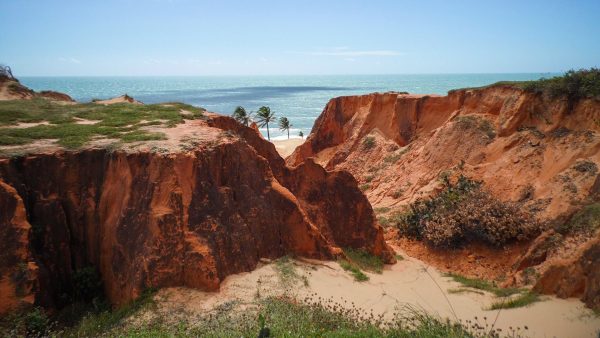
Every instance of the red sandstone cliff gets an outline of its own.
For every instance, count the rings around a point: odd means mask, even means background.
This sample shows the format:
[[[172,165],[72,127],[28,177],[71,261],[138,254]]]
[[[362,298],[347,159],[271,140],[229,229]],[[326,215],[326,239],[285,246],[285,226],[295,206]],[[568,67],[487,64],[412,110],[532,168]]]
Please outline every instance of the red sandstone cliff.
[[[329,259],[340,254],[340,247],[363,248],[389,262],[395,261],[392,252],[384,242],[382,228],[377,225],[370,205],[352,176],[342,171],[327,171],[310,160],[294,168],[287,167],[272,145],[250,128],[241,126],[229,118],[212,115],[205,121],[198,120],[170,129],[173,134],[187,132],[197,140],[193,148],[176,148],[164,153],[146,149],[110,151],[102,148],[40,153],[17,157],[0,159],[1,239],[15,244],[3,250],[10,256],[0,263],[2,298],[0,313],[23,301],[34,302],[46,306],[61,306],[59,295],[70,292],[74,270],[90,265],[98,267],[108,299],[116,305],[128,302],[149,287],[185,286],[215,291],[227,275],[254,269],[261,257],[275,258],[289,253],[319,259]],[[27,265],[28,282],[24,293],[15,292],[14,276],[23,265]]]
[[[479,181],[499,199],[518,202],[522,207],[542,219],[560,221],[584,205],[598,201],[600,153],[600,101],[585,98],[572,105],[567,99],[554,99],[547,96],[528,92],[511,86],[498,85],[485,88],[452,91],[446,96],[381,93],[332,99],[317,120],[307,141],[286,159],[288,164],[295,165],[311,158],[328,169],[345,169],[357,178],[373,206],[388,210],[401,210],[413,201],[435,193],[441,186],[439,177],[443,174],[460,173]],[[599,254],[589,235],[564,238],[556,249],[527,266],[535,267],[542,276],[538,289],[564,296],[581,296],[589,305],[598,306],[597,276],[593,271],[600,270]],[[512,282],[518,284],[524,265],[513,271],[513,265],[527,258],[527,244],[501,250],[473,247],[447,253],[415,246],[410,242],[404,250],[441,268],[486,278],[515,273],[519,276]],[[574,254],[582,246],[591,248],[584,253]],[[564,290],[567,284],[579,286],[572,291]],[[566,275],[578,280],[575,284]],[[388,238],[395,240],[392,233]]]
[[[75,101],[68,95],[63,93],[52,91],[46,91],[36,92],[23,85],[16,79],[7,77],[9,76],[0,75],[0,100],[13,100],[24,99],[43,98],[56,101],[73,102]]]
[[[308,139],[286,161],[292,166],[311,157],[329,169],[337,168],[348,170],[360,181],[370,180],[366,193],[373,206],[394,207],[404,205],[436,189],[439,173],[460,167],[467,176],[483,181],[486,186],[503,199],[518,200],[526,189],[533,190],[530,206],[540,210],[542,216],[552,218],[568,210],[572,204],[584,200],[595,180],[596,173],[579,170],[576,166],[584,162],[600,163],[600,101],[582,100],[569,112],[566,101],[554,100],[507,86],[496,86],[483,89],[453,91],[447,96],[406,95],[390,93],[338,98],[331,100],[317,121]],[[364,143],[366,138],[372,139],[375,145],[368,150]]]

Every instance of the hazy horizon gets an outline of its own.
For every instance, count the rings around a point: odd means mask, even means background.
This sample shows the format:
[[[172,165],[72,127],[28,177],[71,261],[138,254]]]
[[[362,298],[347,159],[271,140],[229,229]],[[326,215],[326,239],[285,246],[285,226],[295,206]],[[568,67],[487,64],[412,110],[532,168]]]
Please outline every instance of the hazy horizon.
[[[563,71],[559,72],[538,72],[533,71],[529,72],[465,72],[459,73],[455,72],[439,73],[364,73],[324,74],[296,74],[292,73],[286,74],[229,74],[207,75],[177,75],[173,74],[153,75],[110,75],[88,75],[84,74],[78,75],[22,75],[19,77],[30,78],[43,77],[56,78],[65,77],[63,78],[76,77],[105,77],[109,78],[120,77],[292,77],[305,76],[309,77],[313,76],[317,77],[338,76],[392,76],[415,75],[429,75],[433,76],[438,75],[505,75],[526,74],[559,75],[564,73]]]
[[[275,1],[228,1],[216,2],[181,0],[109,0],[100,2],[65,0],[51,1],[29,0],[25,1],[4,1],[0,5],[0,62],[12,67],[16,76],[240,76],[426,74],[489,74],[560,73],[568,70],[599,66],[600,44],[594,42],[600,34],[600,22],[596,19],[600,9],[599,1],[471,1],[449,2],[434,0],[420,2],[375,0],[369,1],[307,1],[300,4]]]

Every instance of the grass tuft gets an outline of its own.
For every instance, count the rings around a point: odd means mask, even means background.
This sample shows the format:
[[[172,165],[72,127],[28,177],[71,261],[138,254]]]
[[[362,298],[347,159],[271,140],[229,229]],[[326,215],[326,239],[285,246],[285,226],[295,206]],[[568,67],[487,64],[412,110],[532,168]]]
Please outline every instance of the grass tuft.
[[[473,278],[469,278],[464,276],[452,273],[447,273],[446,276],[452,278],[456,282],[460,283],[465,287],[484,291],[492,293],[499,297],[506,297],[515,294],[519,293],[523,290],[516,288],[501,288],[496,286],[495,284],[485,280]]]
[[[353,263],[361,269],[364,270],[381,274],[383,271],[384,264],[382,260],[378,257],[369,253],[364,250],[360,249],[345,248],[343,251],[348,260]]]
[[[524,307],[529,305],[540,300],[539,294],[532,292],[528,291],[519,295],[514,298],[509,299],[495,302],[491,304],[489,310],[506,309]]]
[[[351,273],[356,281],[361,282],[369,280],[369,277],[361,271],[359,267],[352,263],[344,259],[340,259],[338,262],[341,267],[345,270]]]

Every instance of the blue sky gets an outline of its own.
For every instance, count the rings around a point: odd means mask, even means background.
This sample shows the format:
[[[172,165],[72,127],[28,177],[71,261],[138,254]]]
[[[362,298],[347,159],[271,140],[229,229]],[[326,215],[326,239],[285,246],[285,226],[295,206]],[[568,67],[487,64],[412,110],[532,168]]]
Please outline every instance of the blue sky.
[[[509,1],[388,1],[378,0],[282,1],[105,0],[101,1],[0,0],[0,63],[10,64],[17,75],[232,75],[435,73],[559,72],[573,68],[600,66],[600,1]]]

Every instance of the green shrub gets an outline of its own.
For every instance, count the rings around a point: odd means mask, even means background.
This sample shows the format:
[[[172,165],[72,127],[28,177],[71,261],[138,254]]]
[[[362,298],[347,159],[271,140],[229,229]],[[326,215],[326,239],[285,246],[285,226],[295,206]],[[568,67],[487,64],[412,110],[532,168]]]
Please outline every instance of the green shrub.
[[[376,142],[375,143],[375,138],[370,136],[367,136],[363,141],[362,146],[363,144],[363,149],[367,150],[371,149],[375,146]]]
[[[595,162],[589,161],[579,161],[574,167],[574,169],[578,171],[578,172],[587,173],[594,175],[598,172],[598,167]]]
[[[486,135],[489,140],[493,140],[496,136],[496,131],[493,125],[489,120],[470,115],[466,115],[464,116],[459,116],[456,118],[456,122],[459,128],[463,130],[476,130]]]
[[[388,207],[377,207],[379,208],[374,208],[374,212],[378,214],[382,213],[386,213],[390,211],[391,209]]]
[[[526,240],[540,232],[541,224],[527,212],[520,209],[517,204],[500,201],[482,189],[480,183],[468,179],[461,175],[455,184],[450,183],[448,177],[443,177],[445,187],[438,195],[425,200],[419,200],[410,205],[409,211],[403,214],[396,224],[401,235],[421,240],[435,247],[455,247],[467,242],[473,242],[478,241],[497,246],[502,245],[512,240]]]
[[[143,308],[154,304],[153,297],[156,291],[152,289],[147,289],[140,297],[126,305],[113,310],[109,307],[98,312],[91,312],[82,318],[77,325],[65,329],[56,336],[62,337],[95,337],[109,332],[114,328],[122,324],[127,318],[136,313]],[[118,334],[113,336],[120,336]]]
[[[382,273],[384,265],[383,261],[378,257],[369,253],[363,249],[359,249],[345,248],[343,251],[348,260],[353,263],[361,269],[377,273]]]
[[[75,299],[78,300],[87,302],[99,297],[103,296],[102,282],[98,273],[95,267],[91,266],[89,266],[76,270],[73,274],[73,288]]]
[[[384,157],[384,163],[395,163],[401,158],[404,153],[405,152],[398,152],[400,153],[395,153]]]
[[[548,79],[542,79],[535,81],[531,81],[525,82],[521,85],[525,90],[538,93],[545,93],[552,97],[565,97],[572,102],[584,98],[593,98],[600,99],[600,69],[596,68],[589,68],[591,69],[570,70],[562,76],[559,76]]]
[[[45,335],[50,328],[50,321],[44,311],[40,308],[34,308],[32,311],[28,312],[25,318],[26,327],[28,335],[33,336],[40,336]]]
[[[589,233],[593,232],[600,227],[600,202],[598,202],[587,205],[577,212],[567,221],[559,225],[556,229],[559,233],[573,233],[584,232]]]

